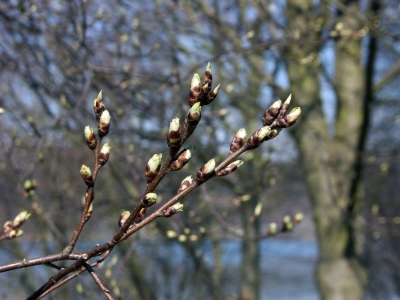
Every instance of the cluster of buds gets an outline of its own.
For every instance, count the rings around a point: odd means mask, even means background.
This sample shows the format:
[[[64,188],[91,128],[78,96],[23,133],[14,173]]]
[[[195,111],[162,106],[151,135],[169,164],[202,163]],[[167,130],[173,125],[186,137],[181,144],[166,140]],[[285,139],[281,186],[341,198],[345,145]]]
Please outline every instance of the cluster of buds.
[[[94,112],[96,116],[96,119],[98,123],[98,134],[101,139],[108,134],[110,125],[111,117],[109,111],[105,109],[105,106],[103,102],[102,91],[100,91],[97,97],[94,101]],[[97,141],[96,136],[92,127],[87,125],[84,130],[84,134],[86,142],[88,146],[91,150],[95,150],[97,146]],[[103,158],[102,166],[107,162]],[[108,146],[108,151],[110,148]],[[105,148],[104,151],[105,153]]]
[[[11,239],[22,236],[23,232],[20,228],[23,223],[29,218],[31,214],[26,211],[22,211],[24,212],[21,212],[15,217],[13,221],[6,221],[4,225],[3,226],[3,237],[7,239]]]
[[[192,106],[199,102],[201,106],[207,105],[211,103],[217,96],[220,88],[220,84],[212,91],[212,78],[211,65],[212,64],[208,63],[204,77],[204,82],[202,83],[199,75],[195,73],[192,79],[191,84],[189,95],[189,105]]]
[[[34,179],[32,180],[26,179],[28,180],[25,180],[23,185],[24,193],[24,197],[26,198],[30,196],[33,196],[38,186],[38,182]]]
[[[185,228],[183,233],[181,234],[180,234],[177,232],[172,230],[168,230],[166,233],[167,237],[171,239],[175,239],[182,243],[189,241],[195,242],[199,240],[200,238],[204,237],[206,233],[206,229],[204,227],[200,227],[199,232],[200,233],[192,233],[190,229],[189,228]]]
[[[264,127],[259,129],[248,139],[247,143],[251,149],[257,148],[260,145],[265,141],[270,140],[274,138],[278,135],[282,128],[287,128],[292,126],[297,120],[301,113],[301,109],[298,107],[294,108],[290,113],[286,114],[291,101],[291,96],[290,94],[286,101],[282,104],[282,100],[275,101],[267,110],[263,116],[262,121]]]

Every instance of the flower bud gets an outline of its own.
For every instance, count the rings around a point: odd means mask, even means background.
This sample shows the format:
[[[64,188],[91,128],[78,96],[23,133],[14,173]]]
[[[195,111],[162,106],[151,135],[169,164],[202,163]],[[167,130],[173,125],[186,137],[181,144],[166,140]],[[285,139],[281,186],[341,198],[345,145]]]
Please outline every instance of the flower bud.
[[[196,126],[199,122],[201,118],[201,107],[199,102],[197,103],[196,103],[192,106],[187,115],[187,119],[189,124],[193,126]]]
[[[202,91],[201,86],[201,82],[200,78],[198,74],[194,74],[193,79],[192,77],[191,85],[189,93],[189,105],[192,106],[199,101],[201,94]]]
[[[100,91],[97,97],[94,101],[94,112],[96,116],[98,122],[102,114],[105,109],[105,107],[103,103],[102,91]]]
[[[217,175],[220,176],[224,176],[228,175],[233,172],[243,164],[243,161],[241,160],[236,160],[220,171]]]
[[[136,224],[140,223],[143,219],[143,216],[144,218],[146,212],[146,208],[141,208],[139,212],[135,218],[134,223]]]
[[[118,222],[119,227],[122,227],[123,225],[130,215],[130,212],[128,211],[124,211],[121,215]]]
[[[292,95],[290,94],[281,107],[280,111],[277,118],[279,121],[282,120],[285,115],[290,104]]]
[[[92,186],[94,182],[93,179],[90,168],[83,164],[80,170],[81,175],[87,186]]]
[[[277,224],[273,222],[274,223],[270,223],[268,229],[268,234],[271,235],[276,235],[277,231]]]
[[[193,147],[189,147],[189,148],[183,150],[178,154],[176,159],[171,163],[170,167],[170,171],[176,171],[181,169],[185,166],[192,156],[193,154],[194,149]]]
[[[280,100],[276,101],[268,108],[263,117],[262,122],[263,126],[266,126],[271,125],[278,115],[281,107],[282,105],[282,101]]]
[[[166,233],[167,237],[171,239],[173,238],[177,238],[179,235],[177,232],[170,230],[169,229]]]
[[[161,161],[162,155],[161,153],[159,154],[154,154],[150,160],[148,162],[146,166],[145,173],[146,179],[148,184],[152,182],[154,180],[158,173],[161,167]]]
[[[244,143],[244,139],[245,139],[247,134],[246,129],[243,128],[239,130],[234,137],[230,145],[230,153],[232,153],[236,151],[241,147],[242,147]]]
[[[287,128],[292,126],[297,120],[301,113],[301,109],[300,107],[296,107],[288,114],[283,118],[283,122],[282,123],[280,122],[279,124],[281,128]]]
[[[170,217],[175,214],[179,212],[183,211],[184,205],[178,202],[178,203],[175,204],[171,206],[162,212],[162,216],[165,217]]]
[[[101,115],[100,119],[98,123],[98,133],[101,138],[107,135],[109,131],[111,117],[108,110],[104,110]]]
[[[180,127],[179,118],[174,118],[170,123],[168,135],[167,140],[169,146],[174,145],[179,145],[181,140],[180,131]]]
[[[106,164],[109,158],[110,152],[111,147],[110,147],[108,143],[105,143],[102,147],[99,156],[99,165],[102,166]]]
[[[283,226],[282,231],[291,231],[293,228],[293,224],[291,220],[291,217],[288,215],[286,215],[283,219]]]
[[[9,220],[8,222],[7,220],[3,226],[3,233],[7,233],[13,229],[13,222]]]
[[[201,182],[203,181],[213,173],[215,168],[215,161],[216,160],[212,159],[206,163],[198,172],[196,178],[199,182]]]
[[[145,207],[149,207],[155,204],[156,203],[157,195],[154,193],[147,193],[141,200],[141,204]]]
[[[211,63],[209,62],[206,69],[204,77],[204,84],[207,85],[208,85],[208,91],[205,93],[209,93],[211,89],[212,85],[212,78]]]
[[[23,230],[19,229],[15,229],[11,230],[8,234],[8,239],[11,239],[19,237],[23,235]]]
[[[92,202],[89,207],[87,213],[85,217],[88,219],[89,218],[90,218],[93,212],[94,207],[93,202]]]
[[[204,105],[207,105],[214,101],[218,94],[220,89],[220,84],[218,84],[216,88],[207,95],[206,103],[202,104]]]
[[[247,142],[253,149],[259,146],[268,136],[271,131],[271,129],[269,126],[265,126],[253,133],[253,135],[249,138]]]
[[[192,184],[193,181],[192,176],[187,176],[181,183],[179,188],[177,192],[178,193],[180,193]]]
[[[293,218],[293,224],[296,225],[300,223],[304,219],[304,215],[301,213],[297,213]]]
[[[31,214],[26,211],[22,211],[15,217],[12,223],[13,228],[17,228],[21,226],[31,215]]]
[[[84,130],[84,133],[86,141],[87,144],[90,149],[93,150],[95,149],[97,144],[96,137],[91,126],[86,126]]]

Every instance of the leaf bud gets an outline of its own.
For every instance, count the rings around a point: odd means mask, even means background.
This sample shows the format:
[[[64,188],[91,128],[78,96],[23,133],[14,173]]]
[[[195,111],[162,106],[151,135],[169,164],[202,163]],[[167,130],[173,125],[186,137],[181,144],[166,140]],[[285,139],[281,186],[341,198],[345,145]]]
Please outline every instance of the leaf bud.
[[[96,137],[94,133],[93,128],[90,126],[86,126],[84,130],[84,133],[86,141],[87,144],[90,149],[93,150],[95,149],[97,144]]]
[[[167,237],[171,239],[173,238],[177,238],[179,234],[177,232],[170,230],[169,229],[166,233]]]
[[[8,234],[8,239],[11,239],[19,237],[23,235],[23,230],[19,229],[15,229],[11,230]]]
[[[109,130],[111,117],[108,110],[104,110],[101,115],[100,119],[98,123],[98,133],[101,138],[102,138],[108,134]]]
[[[275,119],[276,119],[278,115],[282,105],[282,101],[281,100],[277,100],[279,101],[276,101],[268,108],[263,117],[262,122],[263,126],[267,126],[272,124]]]
[[[297,213],[293,218],[293,224],[297,225],[298,224],[303,221],[304,217],[305,216],[301,213]]]
[[[146,212],[146,208],[141,208],[139,212],[135,218],[134,222],[135,224],[139,223],[143,220],[143,216],[144,217]]]
[[[207,95],[206,103],[202,104],[204,105],[207,105],[214,101],[218,94],[220,89],[220,84],[218,84],[216,88]]]
[[[171,163],[170,168],[171,171],[176,171],[181,169],[185,166],[192,156],[193,154],[194,149],[193,147],[189,147],[189,148],[183,150],[178,154],[176,159]]]
[[[241,160],[237,160],[231,163],[226,167],[219,172],[218,173],[217,175],[220,176],[225,176],[231,174],[233,172],[243,164],[243,161]]]
[[[243,146],[244,142],[244,138],[245,139],[247,134],[246,129],[242,128],[236,133],[230,145],[230,153],[232,153],[236,151]]]
[[[207,94],[210,90],[212,85],[212,75],[211,64],[210,61],[207,65],[207,66],[204,77],[204,84],[208,86],[208,91],[206,92]]]
[[[3,232],[6,233],[7,233],[13,229],[13,222],[9,220],[5,222],[3,226]]]
[[[253,135],[249,138],[247,142],[253,149],[259,146],[265,139],[271,131],[271,129],[269,126],[265,126],[253,133]]]
[[[21,226],[31,215],[31,214],[26,211],[22,211],[15,217],[12,223],[13,228],[17,228]]]
[[[93,212],[94,207],[93,202],[92,202],[89,207],[87,213],[85,217],[88,219],[89,218],[90,218]]]
[[[161,167],[161,161],[162,155],[161,153],[159,154],[154,154],[152,157],[148,162],[145,169],[145,176],[148,184],[152,182],[154,180],[158,173]]]
[[[83,164],[80,170],[81,175],[87,186],[92,186],[94,183],[90,168]]]
[[[276,235],[277,231],[277,224],[273,222],[274,223],[270,223],[268,229],[268,234],[271,235]]]
[[[197,181],[202,182],[214,172],[215,166],[215,161],[216,160],[212,159],[209,161],[203,166],[201,168],[198,172],[196,177]]]
[[[181,140],[179,118],[174,118],[170,123],[168,135],[167,140],[169,146],[174,145],[179,145]]]
[[[171,206],[162,212],[162,216],[165,217],[170,217],[175,214],[183,211],[184,205],[178,202],[178,203],[175,204]]]
[[[124,211],[121,215],[118,222],[119,227],[122,227],[123,226],[125,222],[128,218],[130,216],[130,212],[128,211]]]
[[[179,188],[177,192],[178,193],[180,193],[192,184],[193,181],[192,176],[187,176],[181,183]]]
[[[286,128],[290,127],[296,122],[299,117],[301,113],[301,108],[299,107],[295,107],[290,113],[286,115],[283,119],[282,126],[281,123],[279,125],[282,127]]]
[[[149,207],[155,204],[156,203],[157,195],[154,193],[147,193],[141,200],[141,204],[145,207]]]
[[[99,165],[102,166],[106,164],[109,158],[110,152],[111,147],[110,147],[108,143],[105,143],[102,147],[100,151],[99,158]]]
[[[282,231],[291,231],[293,228],[293,224],[291,220],[291,217],[288,215],[286,215],[283,219],[283,226]]]
[[[200,78],[198,74],[194,74],[193,79],[192,77],[191,85],[189,93],[189,105],[192,106],[199,101],[201,94],[202,91],[201,86],[201,82]]]
[[[290,94],[281,107],[280,111],[277,118],[279,122],[280,121],[281,121],[285,115],[290,104],[292,95]]]
[[[98,122],[100,118],[100,117],[105,109],[105,107],[103,103],[102,91],[100,91],[97,97],[94,101],[94,112],[96,116],[97,120]]]
[[[196,126],[199,122],[201,118],[201,107],[199,102],[198,102],[194,104],[189,111],[186,118],[187,118],[188,123],[193,126]]]

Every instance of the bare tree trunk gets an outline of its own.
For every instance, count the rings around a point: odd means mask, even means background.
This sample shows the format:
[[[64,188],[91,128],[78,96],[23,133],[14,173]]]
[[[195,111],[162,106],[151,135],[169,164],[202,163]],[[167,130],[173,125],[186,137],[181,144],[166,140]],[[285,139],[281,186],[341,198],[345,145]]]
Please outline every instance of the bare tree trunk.
[[[336,49],[336,65],[337,117],[334,137],[329,136],[327,125],[322,110],[320,95],[319,78],[318,44],[319,34],[316,30],[312,1],[290,0],[287,8],[288,34],[301,41],[302,45],[291,46],[287,51],[288,56],[287,67],[292,91],[303,111],[303,119],[295,128],[293,133],[299,149],[311,199],[320,252],[316,275],[317,282],[323,299],[362,299],[366,285],[367,273],[362,260],[362,249],[360,241],[360,228],[355,224],[360,214],[359,206],[352,205],[360,200],[360,193],[351,193],[351,187],[354,179],[356,159],[359,154],[358,144],[364,119],[363,110],[364,89],[363,74],[361,64],[361,53],[360,38],[352,36],[347,38],[340,37]],[[358,24],[354,19],[342,14],[340,18],[344,28],[356,32]],[[357,3],[352,2],[347,9],[357,9]]]

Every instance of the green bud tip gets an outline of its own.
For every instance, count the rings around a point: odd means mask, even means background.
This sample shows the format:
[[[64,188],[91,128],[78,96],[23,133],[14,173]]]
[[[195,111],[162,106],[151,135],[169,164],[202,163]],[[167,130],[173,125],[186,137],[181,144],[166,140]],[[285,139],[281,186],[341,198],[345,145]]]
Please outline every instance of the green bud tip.
[[[262,209],[262,205],[263,206],[261,202],[259,202],[256,206],[254,212],[254,214],[257,218],[261,213]]]
[[[111,117],[108,110],[104,110],[102,113],[102,114],[100,118],[100,123],[105,125],[110,124],[110,121]]]
[[[110,152],[111,146],[110,148],[109,143],[105,143],[102,147],[100,153],[102,153],[106,155],[110,154]]]
[[[218,94],[220,89],[220,84],[218,84],[217,87],[215,87],[214,91],[213,89],[214,96],[215,98]]]
[[[204,168],[205,173],[211,173],[215,168],[215,159],[212,159],[210,160],[204,165],[205,169]]]
[[[200,84],[201,80],[200,81],[200,77],[197,73],[195,74],[194,75],[191,82],[191,89],[195,88],[196,87]]]
[[[211,64],[212,63],[208,62],[206,70],[206,72],[210,72],[211,74]]]
[[[94,208],[93,203],[94,202],[92,202],[89,207],[88,212],[90,215],[92,213]]]
[[[82,165],[81,169],[80,170],[81,175],[86,177],[90,177],[91,176],[91,172],[90,168],[85,165]]]
[[[31,215],[31,214],[26,211],[22,211],[14,218],[13,222],[13,226],[16,228],[22,225]]]
[[[182,212],[184,207],[184,204],[183,204],[179,202],[175,204],[171,207],[176,211],[174,212]]]
[[[170,123],[169,131],[175,131],[179,130],[180,127],[179,118],[174,118]]]
[[[93,133],[93,128],[90,126],[86,126],[84,129],[84,134],[86,139],[89,139],[94,132]]]
[[[241,130],[240,128],[236,134],[236,137],[243,139],[245,139],[245,138],[247,134],[246,130],[245,128],[241,128]]]
[[[192,114],[198,114],[202,111],[201,110],[200,102],[197,102],[190,108],[189,113]]]
[[[304,218],[304,215],[302,213],[298,213],[294,216],[293,221],[296,225],[297,224],[301,222]]]
[[[291,101],[292,95],[291,93],[285,101],[284,104],[287,104],[285,105],[289,106]]]
[[[149,201],[151,203],[155,203],[157,198],[157,194],[155,193],[147,193],[145,197],[147,201]]]
[[[297,107],[291,110],[291,112],[285,117],[288,119],[295,120],[293,119],[298,120],[296,119],[300,116],[301,112],[301,108],[299,107]]]
[[[275,235],[277,232],[277,224],[275,223],[270,223],[268,230],[268,233],[272,235]]]
[[[158,154],[154,154],[150,160],[149,159],[148,164],[150,168],[149,170],[152,172],[155,172],[160,164],[161,164],[162,154],[162,153]]]
[[[170,230],[169,229],[166,233],[167,237],[170,238],[174,238],[178,237],[178,233],[174,231]]]

